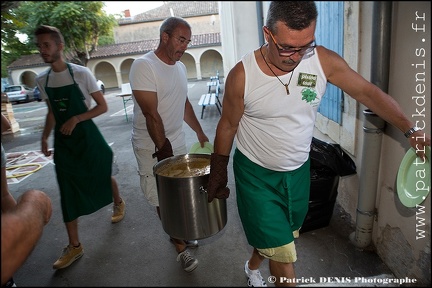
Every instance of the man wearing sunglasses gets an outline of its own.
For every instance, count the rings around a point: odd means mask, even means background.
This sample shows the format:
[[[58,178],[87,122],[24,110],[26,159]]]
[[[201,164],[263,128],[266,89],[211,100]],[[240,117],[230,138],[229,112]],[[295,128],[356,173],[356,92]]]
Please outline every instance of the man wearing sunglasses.
[[[320,101],[325,92],[327,82],[331,82],[404,133],[412,147],[419,151],[430,145],[430,137],[418,129],[404,114],[395,100],[352,70],[337,53],[315,44],[315,34],[317,11],[314,1],[272,1],[269,7],[266,23],[263,32],[267,43],[242,57],[229,73],[226,79],[222,115],[217,127],[207,190],[210,202],[215,198],[228,198],[230,190],[227,186],[227,167],[234,137],[236,141],[233,161],[238,211],[248,242],[254,249],[244,268],[250,287],[267,286],[260,273],[259,266],[265,258],[269,260],[270,274],[276,278],[275,286],[295,286],[294,263],[297,259],[294,241],[298,234],[307,213],[310,187],[310,164],[309,155],[316,115]],[[424,153],[419,152],[417,156],[424,157]],[[280,284],[280,279],[288,280]]]

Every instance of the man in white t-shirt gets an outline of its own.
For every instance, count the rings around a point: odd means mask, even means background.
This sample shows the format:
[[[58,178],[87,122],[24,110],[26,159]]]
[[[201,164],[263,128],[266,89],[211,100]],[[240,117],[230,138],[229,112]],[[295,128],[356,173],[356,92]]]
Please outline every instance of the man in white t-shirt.
[[[133,95],[134,107],[132,138],[132,145],[137,160],[141,189],[151,205],[155,206],[160,217],[159,205],[156,182],[153,172],[153,167],[157,162],[169,157],[176,155],[186,154],[186,147],[185,134],[183,130],[183,120],[187,123],[196,134],[202,148],[205,142],[210,141],[203,131],[187,95],[187,73],[185,65],[179,61],[191,41],[191,27],[184,19],[177,17],[170,17],[163,22],[160,28],[160,42],[156,50],[150,52],[135,60],[132,65],[129,77]],[[198,260],[191,256],[187,247],[198,245],[197,241],[186,241],[170,238],[178,253],[177,261],[181,261],[182,266],[185,271],[190,272],[198,266]]]

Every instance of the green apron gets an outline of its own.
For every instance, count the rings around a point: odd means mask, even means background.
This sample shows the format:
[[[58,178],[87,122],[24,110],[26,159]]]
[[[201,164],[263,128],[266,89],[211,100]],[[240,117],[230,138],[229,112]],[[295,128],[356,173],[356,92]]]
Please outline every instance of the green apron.
[[[54,130],[54,160],[57,179],[60,191],[61,204],[64,222],[71,222],[80,216],[90,214],[113,202],[112,195],[111,177],[113,152],[94,122],[90,119],[77,124],[71,135],[64,135],[59,131],[61,127],[69,118],[87,111],[87,107],[84,101],[85,97],[74,79],[72,69],[68,63],[68,68],[74,83],[63,87],[47,87],[50,69],[47,76],[45,87],[56,122]]]
[[[237,202],[238,211],[247,240],[252,247],[260,249],[269,248],[274,248],[282,246],[292,242],[294,238],[293,232],[299,229],[302,225],[307,214],[310,189],[310,161],[309,159],[300,167],[292,171],[282,172],[274,171],[260,166],[249,159],[236,148],[233,159],[233,168],[235,179]]]

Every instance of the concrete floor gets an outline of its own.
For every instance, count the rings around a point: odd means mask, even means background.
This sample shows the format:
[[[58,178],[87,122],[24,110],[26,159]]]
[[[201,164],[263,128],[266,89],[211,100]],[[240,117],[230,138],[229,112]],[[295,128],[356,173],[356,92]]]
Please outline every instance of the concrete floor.
[[[121,193],[126,202],[126,215],[124,220],[116,224],[110,224],[111,206],[107,206],[90,215],[80,217],[79,222],[80,239],[85,251],[84,256],[66,269],[56,271],[52,269],[52,265],[60,255],[63,247],[69,243],[60,210],[58,188],[53,164],[49,163],[20,182],[8,185],[15,198],[26,190],[32,188],[43,190],[51,197],[54,209],[51,220],[46,226],[42,237],[30,257],[14,276],[17,287],[63,287],[94,286],[115,287],[186,286],[208,287],[215,286],[237,287],[248,286],[243,269],[245,261],[249,259],[252,249],[247,242],[237,213],[235,189],[231,161],[229,167],[229,186],[232,195],[227,199],[228,219],[226,226],[217,234],[199,241],[200,246],[192,251],[199,261],[199,266],[191,273],[184,272],[176,258],[177,254],[162,226],[155,209],[148,204],[139,187],[139,178],[136,171],[136,163],[130,142],[131,122],[127,122],[123,113],[123,102],[115,95],[121,90],[113,90],[105,92],[110,111],[94,120],[115,153],[113,172],[118,182]],[[392,286],[382,284],[381,278],[387,279],[393,277],[391,272],[372,249],[357,249],[350,243],[349,236],[354,230],[351,219],[335,204],[330,225],[304,233],[296,241],[298,260],[295,265],[299,286]],[[21,132],[2,136],[2,141],[7,153],[40,150],[40,138],[46,112],[45,103],[14,104],[15,117],[21,126]],[[213,141],[219,114],[215,106],[208,106],[204,112],[204,117],[200,121],[209,138]],[[189,83],[190,100],[196,110],[197,118],[201,116],[201,107],[197,104],[201,95],[207,91],[206,80]],[[186,126],[187,144],[190,148],[197,140],[192,130]],[[266,280],[269,276],[268,261],[264,261],[260,271]],[[131,100],[127,105],[133,105]]]

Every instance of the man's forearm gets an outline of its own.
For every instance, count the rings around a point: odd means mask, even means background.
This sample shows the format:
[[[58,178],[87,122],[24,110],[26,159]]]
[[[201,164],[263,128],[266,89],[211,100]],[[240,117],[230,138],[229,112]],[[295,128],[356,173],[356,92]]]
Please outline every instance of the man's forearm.
[[[26,260],[34,248],[42,234],[45,224],[47,224],[51,216],[52,210],[51,201],[47,195],[41,191],[35,190],[31,190],[24,193],[18,200],[16,207],[9,212],[2,213],[1,222],[1,247],[2,251],[1,260],[1,283],[4,284]]]

